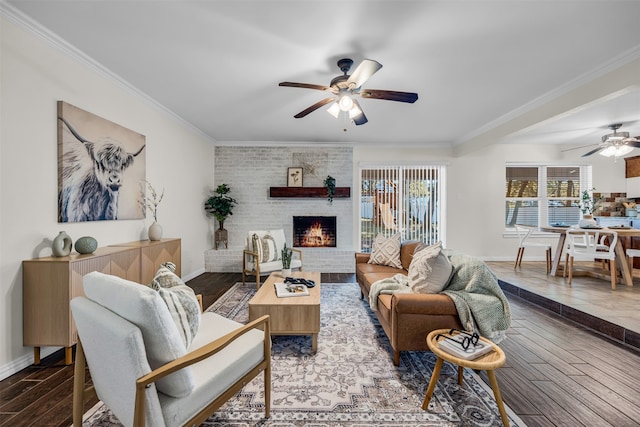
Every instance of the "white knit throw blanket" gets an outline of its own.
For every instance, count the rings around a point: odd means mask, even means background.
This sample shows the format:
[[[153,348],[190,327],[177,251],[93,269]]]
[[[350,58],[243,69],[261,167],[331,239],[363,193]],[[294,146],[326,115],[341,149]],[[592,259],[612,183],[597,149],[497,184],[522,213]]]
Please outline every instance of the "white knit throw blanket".
[[[461,322],[464,328],[469,331],[474,331],[496,343],[503,340],[511,321],[511,314],[509,304],[499,285],[495,275],[482,260],[456,251],[444,250],[453,265],[454,269],[450,282],[441,293],[448,295],[454,302]],[[392,293],[412,293],[408,279],[404,274],[397,274],[392,277],[380,280],[372,284],[369,294],[369,302],[372,310],[377,310],[377,300],[379,294]]]

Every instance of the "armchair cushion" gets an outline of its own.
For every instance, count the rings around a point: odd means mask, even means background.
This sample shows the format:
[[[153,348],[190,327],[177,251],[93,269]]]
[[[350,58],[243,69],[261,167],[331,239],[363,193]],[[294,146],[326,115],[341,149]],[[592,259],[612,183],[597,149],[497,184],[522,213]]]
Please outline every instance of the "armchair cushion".
[[[258,263],[272,262],[281,259],[281,251],[283,248],[286,241],[283,228],[278,230],[256,231],[249,231],[249,242],[248,247],[254,252],[258,254]]]
[[[168,262],[162,264],[149,286],[153,289],[157,291],[166,304],[175,323],[186,348],[190,346],[193,338],[196,334],[200,323],[200,305],[193,290],[183,282],[181,278],[174,273],[175,269],[175,264]]]
[[[97,272],[91,272],[83,277],[84,292],[89,299],[103,306],[134,324],[141,330],[146,350],[146,356],[152,369],[155,369],[186,354],[186,348],[175,323],[165,303],[157,292],[149,287],[113,276]],[[195,386],[192,369],[186,368],[160,379],[156,384],[158,390],[170,396],[177,397],[183,397],[189,395]]]

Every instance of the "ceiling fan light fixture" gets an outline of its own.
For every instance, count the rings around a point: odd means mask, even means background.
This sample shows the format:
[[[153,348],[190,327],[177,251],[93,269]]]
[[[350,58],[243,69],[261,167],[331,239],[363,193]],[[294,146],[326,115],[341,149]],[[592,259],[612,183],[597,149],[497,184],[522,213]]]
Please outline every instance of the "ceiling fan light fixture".
[[[341,109],[337,101],[333,103],[332,103],[330,107],[326,111],[334,117],[338,119]]]
[[[339,106],[340,110],[345,111],[350,111],[353,107],[354,103],[350,96],[344,95],[339,99]]]
[[[626,145],[612,145],[604,149],[599,154],[606,157],[620,157],[625,155],[629,153],[633,150],[633,147]]]
[[[352,108],[349,111],[349,116],[352,120],[362,114],[362,110],[356,105],[354,104]]]

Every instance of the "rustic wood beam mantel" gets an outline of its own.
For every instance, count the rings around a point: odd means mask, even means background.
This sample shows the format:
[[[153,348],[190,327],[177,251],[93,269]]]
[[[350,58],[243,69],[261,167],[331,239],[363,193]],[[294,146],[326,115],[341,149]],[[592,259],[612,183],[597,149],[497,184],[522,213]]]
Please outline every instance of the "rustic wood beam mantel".
[[[326,187],[270,187],[269,197],[274,198],[325,198],[328,197]],[[336,187],[336,193],[333,198],[350,198],[350,187]]]

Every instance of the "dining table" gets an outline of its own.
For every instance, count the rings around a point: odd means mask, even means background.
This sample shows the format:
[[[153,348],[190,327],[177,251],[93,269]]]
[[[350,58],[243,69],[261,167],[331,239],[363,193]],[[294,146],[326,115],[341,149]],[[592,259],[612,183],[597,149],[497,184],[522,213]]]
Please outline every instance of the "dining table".
[[[630,247],[630,243],[631,237],[640,237],[640,229],[625,227],[611,226],[613,227],[607,227],[597,228],[601,231],[615,231],[618,236],[617,242],[615,247],[616,263],[621,271],[623,283],[628,286],[633,286],[633,277],[627,261],[625,249],[625,244]],[[559,268],[562,258],[566,240],[566,231],[571,227],[567,226],[561,226],[550,225],[546,226],[539,226],[538,230],[542,232],[555,233],[559,234],[559,238],[550,274],[554,276],[560,276],[564,274]]]

